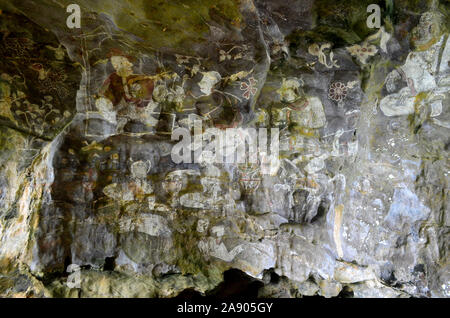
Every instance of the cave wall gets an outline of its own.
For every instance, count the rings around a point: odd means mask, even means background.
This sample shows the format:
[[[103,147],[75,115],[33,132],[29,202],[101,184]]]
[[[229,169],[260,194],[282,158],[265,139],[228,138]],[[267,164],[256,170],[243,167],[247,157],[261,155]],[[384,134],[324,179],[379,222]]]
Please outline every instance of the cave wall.
[[[259,297],[338,296],[348,292],[355,297],[449,297],[448,261],[449,99],[450,74],[449,1],[220,0],[216,1],[77,1],[81,8],[81,28],[68,29],[66,8],[70,1],[24,1],[16,2],[0,1],[0,95],[0,295],[8,297],[173,297],[185,290],[214,295],[230,268],[258,282]],[[196,163],[175,163],[170,153],[178,141],[170,139],[175,129],[184,128],[195,133],[194,120],[201,122],[204,137],[213,127],[224,148],[239,149],[247,128],[279,128],[279,155],[258,154],[259,163],[215,163],[208,151],[194,151]],[[367,27],[367,5],[377,2],[382,9],[380,29]],[[226,137],[227,128],[243,128],[235,141]]]

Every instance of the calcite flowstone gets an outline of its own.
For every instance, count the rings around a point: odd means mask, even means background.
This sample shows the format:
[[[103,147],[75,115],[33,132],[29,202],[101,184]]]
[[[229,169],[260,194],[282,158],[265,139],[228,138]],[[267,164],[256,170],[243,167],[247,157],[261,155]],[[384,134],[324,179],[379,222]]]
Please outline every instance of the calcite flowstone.
[[[133,2],[119,0],[103,2],[80,0],[81,28],[69,29],[66,24],[68,1],[26,0],[13,3],[0,0],[0,297],[173,297],[187,289],[214,296],[229,269],[242,271],[241,280],[257,280],[259,297],[450,297],[448,257],[449,106],[450,68],[449,10],[447,1],[432,0],[417,6],[417,1],[401,0],[383,10],[379,30],[366,25],[368,1],[290,0],[285,1],[245,0]],[[253,138],[247,129],[267,129],[269,147],[258,154],[257,162],[216,160],[245,146],[245,141]],[[192,161],[175,162],[170,154],[179,141],[171,135],[181,127],[191,140]],[[278,136],[279,154],[270,153],[271,137]],[[226,131],[233,127],[238,137],[228,139]]]

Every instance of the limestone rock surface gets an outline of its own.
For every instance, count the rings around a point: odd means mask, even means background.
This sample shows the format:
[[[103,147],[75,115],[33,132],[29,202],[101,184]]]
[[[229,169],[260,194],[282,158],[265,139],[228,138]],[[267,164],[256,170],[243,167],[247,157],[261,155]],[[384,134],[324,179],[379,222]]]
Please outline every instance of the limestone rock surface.
[[[67,28],[67,7],[72,1],[28,0],[0,2],[0,297],[173,297],[189,289],[203,295],[223,295],[234,291],[221,288],[229,275],[236,275],[244,285],[253,282],[254,294],[261,297],[450,297],[449,247],[450,43],[448,1],[381,1],[380,29],[367,27],[367,6],[375,1],[286,0],[112,1],[80,0],[81,28]],[[218,162],[213,159],[232,150],[245,150],[248,129],[278,128],[279,154],[258,151],[258,162]],[[193,141],[190,150],[196,161],[176,163],[171,156],[178,141],[170,137],[181,127],[194,139],[196,131],[205,141],[201,148]],[[222,147],[206,148],[212,131]],[[231,128],[239,132],[235,140],[227,138],[226,131]],[[202,124],[198,133],[194,122]]]

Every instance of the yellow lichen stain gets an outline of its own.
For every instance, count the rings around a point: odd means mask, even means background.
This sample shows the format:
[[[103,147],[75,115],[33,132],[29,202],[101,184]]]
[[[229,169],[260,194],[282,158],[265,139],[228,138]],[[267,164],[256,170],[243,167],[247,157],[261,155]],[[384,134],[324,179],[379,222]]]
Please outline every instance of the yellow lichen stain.
[[[81,151],[85,152],[94,151],[102,151],[103,149],[103,145],[100,144],[95,141],[93,141],[89,144],[86,140],[85,142],[86,146],[82,147],[81,150]],[[70,150],[69,151],[70,153]]]
[[[415,104],[415,111],[417,114],[418,110],[418,107],[422,101],[423,101],[427,98],[428,94],[427,92],[420,92],[422,93],[418,93],[415,97],[414,106]]]
[[[344,207],[345,206],[341,204],[335,207],[334,226],[333,236],[339,258],[343,257],[342,245],[341,243],[340,230],[342,223],[342,216]]]
[[[425,51],[429,49],[435,44],[436,44],[438,40],[437,38],[433,38],[428,42],[424,44],[420,45],[417,46],[416,50],[419,51]]]
[[[296,132],[297,133],[302,136],[309,137],[318,137],[317,134],[317,130],[313,129],[311,129],[303,127],[295,127],[293,128]]]
[[[1,258],[0,259],[0,272],[2,273],[6,273],[10,271],[13,263],[15,262],[7,257],[3,257]]]

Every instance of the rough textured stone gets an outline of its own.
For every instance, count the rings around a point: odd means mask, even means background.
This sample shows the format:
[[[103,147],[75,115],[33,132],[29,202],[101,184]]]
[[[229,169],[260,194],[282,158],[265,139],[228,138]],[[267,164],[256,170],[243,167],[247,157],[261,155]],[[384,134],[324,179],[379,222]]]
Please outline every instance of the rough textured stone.
[[[66,24],[68,1],[28,0],[14,2],[0,0],[0,283],[0,297],[173,297],[188,289],[207,295],[217,295],[228,269],[241,270],[240,281],[258,281],[256,294],[261,297],[298,297],[319,295],[325,297],[450,297],[450,277],[448,264],[449,188],[450,68],[449,1],[391,1],[382,11],[382,28],[373,30],[366,26],[368,1],[291,0],[283,1],[249,0],[154,1],[78,1],[82,12],[81,29],[69,29]],[[213,163],[211,151],[196,152],[200,163],[175,163],[170,156],[175,143],[170,136],[177,127],[193,128],[193,120],[201,120],[205,137],[207,128],[217,128],[217,136],[225,137],[226,128],[280,128],[278,158],[265,153],[258,163]],[[218,153],[242,146],[245,136],[242,129],[236,143],[227,139]]]

